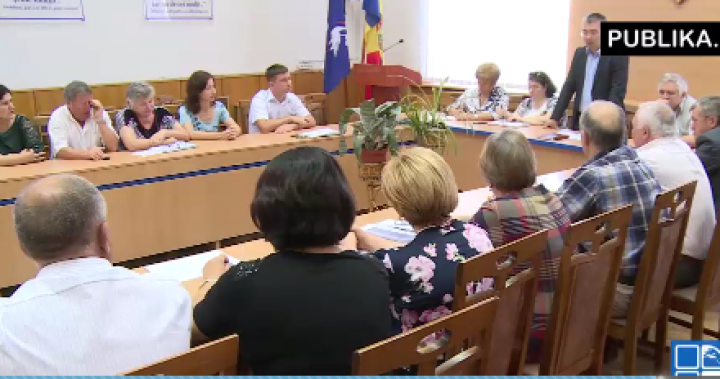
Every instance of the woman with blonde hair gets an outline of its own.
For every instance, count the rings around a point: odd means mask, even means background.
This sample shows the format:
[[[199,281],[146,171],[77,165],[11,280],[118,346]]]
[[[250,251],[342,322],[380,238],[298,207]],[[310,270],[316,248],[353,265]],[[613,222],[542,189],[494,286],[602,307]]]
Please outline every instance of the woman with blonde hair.
[[[467,90],[449,107],[448,113],[460,120],[479,121],[488,121],[499,119],[499,111],[508,109],[509,105],[509,96],[503,88],[497,85],[500,75],[500,68],[494,63],[482,63],[476,71],[476,78],[479,86]]]
[[[486,232],[478,226],[452,219],[450,214],[458,205],[458,190],[453,173],[441,156],[429,149],[416,147],[402,151],[387,164],[382,173],[382,189],[391,206],[411,225],[417,234],[413,241],[403,247],[392,249],[389,241],[371,235],[361,230],[355,230],[359,248],[371,252],[383,262],[389,273],[394,332],[400,333],[451,313],[455,275],[458,264],[468,259],[493,249]],[[482,283],[478,283],[471,293],[483,290]]]
[[[565,233],[571,222],[567,210],[558,197],[548,190],[541,184],[536,186],[536,163],[534,153],[530,144],[524,135],[519,131],[507,129],[488,138],[480,157],[480,172],[489,183],[494,197],[484,204],[473,218],[473,222],[488,231],[492,243],[496,246],[501,246],[543,230],[548,230],[548,239],[538,283],[538,291],[528,351],[528,358],[533,361],[537,361],[549,318]],[[521,266],[518,271],[525,270]]]

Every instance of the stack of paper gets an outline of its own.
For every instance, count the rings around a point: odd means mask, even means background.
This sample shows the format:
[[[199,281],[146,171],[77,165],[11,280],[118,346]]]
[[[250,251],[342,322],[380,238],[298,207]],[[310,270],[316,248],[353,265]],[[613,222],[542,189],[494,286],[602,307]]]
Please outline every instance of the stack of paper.
[[[312,130],[299,133],[295,136],[298,138],[315,138],[326,137],[335,135],[339,135],[339,132],[333,129],[327,128],[322,128],[320,129]]]
[[[523,122],[513,121],[500,120],[496,120],[489,123],[491,125],[499,125],[505,127],[512,127],[514,128],[528,126],[529,124]]]
[[[146,268],[149,272],[171,277],[181,282],[197,278],[202,277],[205,264],[210,260],[224,253],[219,250],[215,250],[203,253],[146,266]],[[229,264],[235,265],[240,261],[235,258],[228,256]]]
[[[363,230],[368,233],[388,240],[406,244],[413,240],[416,235],[412,227],[407,221],[392,219],[388,219],[374,224],[369,224],[363,227]]]
[[[183,141],[179,141],[172,144],[167,145],[155,146],[150,148],[146,150],[140,151],[133,153],[134,155],[143,156],[149,156],[179,151],[183,150],[192,149],[198,147],[194,144]]]

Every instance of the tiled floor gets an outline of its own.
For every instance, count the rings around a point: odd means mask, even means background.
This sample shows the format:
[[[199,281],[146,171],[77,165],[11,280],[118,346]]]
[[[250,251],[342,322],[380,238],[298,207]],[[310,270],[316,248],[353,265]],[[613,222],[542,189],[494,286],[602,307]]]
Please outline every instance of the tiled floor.
[[[670,353],[668,347],[664,360],[664,369],[657,373],[654,367],[654,362],[651,349],[646,347],[640,346],[644,353],[638,354],[636,369],[636,375],[669,375],[669,369]],[[669,333],[667,345],[669,347],[671,340],[690,340],[690,330],[675,324],[669,322]],[[603,375],[623,375],[623,368],[622,349],[616,360],[605,365]],[[714,330],[718,330],[718,312],[707,312],[705,322],[705,327]],[[673,316],[690,321],[690,317],[672,312]],[[650,341],[654,340],[654,327],[650,333]],[[705,335],[703,339],[712,340],[715,338]]]

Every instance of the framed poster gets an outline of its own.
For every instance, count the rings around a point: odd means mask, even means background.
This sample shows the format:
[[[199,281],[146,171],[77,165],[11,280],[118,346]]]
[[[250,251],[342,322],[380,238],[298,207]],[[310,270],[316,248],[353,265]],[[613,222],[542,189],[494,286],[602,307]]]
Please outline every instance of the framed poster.
[[[213,20],[213,0],[145,0],[146,8],[145,12],[147,20]]]
[[[0,0],[0,20],[78,20],[85,21],[84,10],[82,0]]]

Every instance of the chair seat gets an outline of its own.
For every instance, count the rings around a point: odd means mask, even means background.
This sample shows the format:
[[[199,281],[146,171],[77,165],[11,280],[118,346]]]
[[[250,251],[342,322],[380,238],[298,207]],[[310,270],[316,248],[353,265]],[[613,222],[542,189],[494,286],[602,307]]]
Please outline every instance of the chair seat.
[[[697,294],[698,288],[697,284],[696,286],[686,288],[678,290],[674,290],[672,294],[673,297],[677,297],[688,300],[693,301],[695,301]]]

